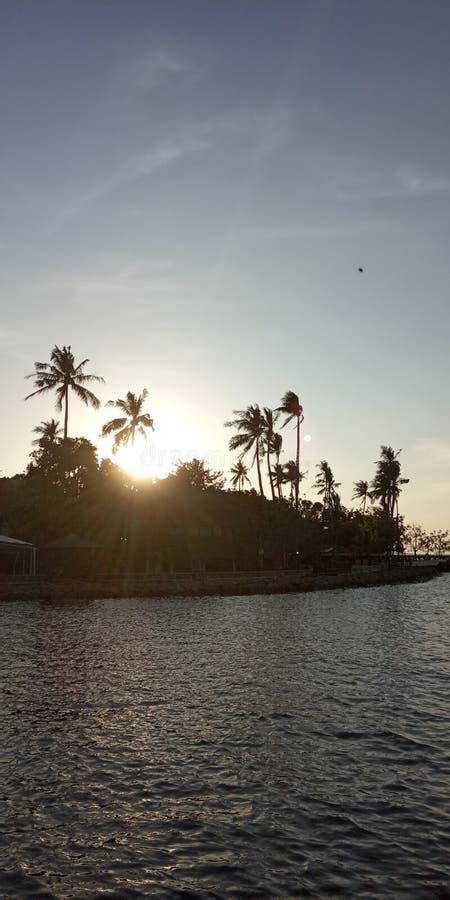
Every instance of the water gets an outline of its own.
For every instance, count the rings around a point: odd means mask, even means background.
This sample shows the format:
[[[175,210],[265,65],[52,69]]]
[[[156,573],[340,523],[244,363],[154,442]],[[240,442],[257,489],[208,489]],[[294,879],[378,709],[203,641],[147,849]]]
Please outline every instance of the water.
[[[0,606],[2,703],[0,722],[0,896],[76,898],[179,897],[445,897],[450,895],[450,575],[422,584],[270,597],[100,601],[59,606],[16,602]]]

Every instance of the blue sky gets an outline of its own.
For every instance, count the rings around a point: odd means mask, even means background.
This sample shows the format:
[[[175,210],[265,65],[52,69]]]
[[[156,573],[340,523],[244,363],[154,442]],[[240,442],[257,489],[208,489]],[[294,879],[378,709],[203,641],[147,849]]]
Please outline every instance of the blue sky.
[[[304,447],[305,495],[313,497],[314,465],[328,458],[348,502],[355,479],[371,478],[381,442],[401,448],[404,470],[412,478],[401,504],[408,518],[429,526],[448,527],[450,451],[449,396],[450,166],[449,58],[450,4],[443,2],[333,0],[238,2],[85,0],[32,3],[17,1],[3,6],[0,39],[0,184],[1,378],[0,412],[10,435],[2,444],[0,467],[6,475],[25,468],[33,425],[54,413],[51,398],[23,402],[34,360],[46,360],[53,344],[69,343],[108,383],[98,391],[103,401],[147,386],[165,460],[196,451],[227,471],[231,464],[223,421],[246,404],[276,405],[285,389],[297,390],[305,406],[305,430],[313,439]],[[70,431],[96,440],[104,414],[73,404]],[[285,433],[286,459],[293,456],[293,433]]]

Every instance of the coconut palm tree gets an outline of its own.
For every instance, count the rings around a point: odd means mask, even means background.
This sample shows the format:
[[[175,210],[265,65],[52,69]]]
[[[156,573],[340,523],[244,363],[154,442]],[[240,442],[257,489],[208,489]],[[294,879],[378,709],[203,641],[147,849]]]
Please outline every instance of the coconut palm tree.
[[[32,441],[32,444],[41,446],[46,445],[54,445],[61,436],[61,428],[59,422],[53,418],[47,421],[41,421],[38,426],[34,427],[33,432],[40,436]]]
[[[289,504],[294,505],[294,502],[296,486],[305,478],[307,473],[298,472],[297,466],[295,460],[290,460],[282,466],[282,482],[285,484],[290,484]]]
[[[231,484],[234,490],[240,491],[244,489],[245,481],[249,484],[251,483],[248,474],[248,470],[244,463],[240,459],[231,469],[232,478],[231,480]]]
[[[277,488],[278,499],[283,499],[282,486],[284,482],[284,466],[277,462],[272,469],[272,476],[273,482]]]
[[[395,451],[390,447],[382,444],[380,459],[376,462],[377,468],[376,473],[371,484],[371,491],[373,498],[379,500],[382,508],[392,522],[396,514],[398,519],[398,500],[402,485],[409,483],[409,478],[400,478],[401,467],[398,457],[402,450]]]
[[[98,409],[100,405],[98,398],[85,385],[94,382],[104,382],[103,378],[85,373],[84,368],[90,359],[85,359],[77,366],[70,345],[59,348],[56,344],[51,353],[50,363],[35,362],[35,372],[26,376],[26,378],[34,378],[36,390],[25,397],[25,401],[34,396],[54,391],[56,392],[56,410],[62,410],[64,404],[64,440],[67,440],[68,428],[68,410],[69,390],[73,391],[78,398],[86,405]]]
[[[283,441],[282,435],[278,433],[274,433],[272,440],[272,451],[275,455],[276,461],[275,465],[272,471],[272,477],[274,482],[277,486],[278,498],[282,499],[283,468],[280,464],[280,458]]]
[[[322,460],[317,466],[319,470],[316,476],[315,486],[319,495],[323,497],[323,509],[324,513],[338,510],[340,506],[340,497],[336,490],[341,484],[336,482],[331,468],[326,460]]]
[[[354,494],[351,499],[354,500],[360,500],[361,502],[363,516],[365,514],[366,508],[367,500],[372,500],[372,494],[370,493],[368,481],[361,480],[354,483]]]
[[[294,502],[295,485],[298,483],[298,471],[296,463],[294,460],[290,460],[282,466],[282,483],[290,485],[289,502],[292,506]]]
[[[292,391],[287,391],[283,396],[281,400],[281,404],[277,411],[287,414],[287,417],[282,426],[284,428],[291,420],[296,419],[296,457],[295,462],[297,470],[297,480],[295,486],[295,505],[297,512],[299,505],[300,464],[300,426],[304,419],[303,411],[303,407],[300,403],[298,395]]]
[[[109,400],[106,405],[120,410],[124,415],[113,419],[103,425],[101,433],[102,438],[115,433],[112,451],[115,455],[121,446],[130,444],[133,448],[136,432],[146,439],[146,429],[154,430],[154,423],[150,413],[143,413],[143,405],[148,396],[148,392],[145,388],[139,396],[129,391],[126,395],[126,399]]]
[[[248,406],[245,410],[234,410],[235,419],[225,422],[225,427],[234,427],[239,432],[229,439],[229,450],[234,451],[240,449],[241,453],[239,459],[242,460],[245,455],[253,450],[252,466],[256,461],[259,488],[261,496],[265,497],[261,475],[261,468],[260,463],[263,451],[264,417],[258,404]]]
[[[274,428],[279,414],[266,406],[263,410],[264,424],[264,430],[263,434],[264,442],[264,449],[267,459],[267,467],[272,499],[275,500],[275,493],[272,475],[270,457],[272,452],[274,452],[274,443],[275,433]]]

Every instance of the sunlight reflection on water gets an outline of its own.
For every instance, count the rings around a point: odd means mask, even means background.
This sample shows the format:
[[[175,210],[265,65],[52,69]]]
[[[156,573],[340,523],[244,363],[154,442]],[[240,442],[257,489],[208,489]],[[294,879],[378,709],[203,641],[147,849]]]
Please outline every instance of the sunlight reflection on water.
[[[450,673],[449,575],[425,584],[273,597],[98,601],[60,605],[15,603],[0,606],[3,702],[1,708],[1,896],[93,897],[106,896],[210,897],[311,896],[441,896],[448,878],[450,713],[448,704]]]

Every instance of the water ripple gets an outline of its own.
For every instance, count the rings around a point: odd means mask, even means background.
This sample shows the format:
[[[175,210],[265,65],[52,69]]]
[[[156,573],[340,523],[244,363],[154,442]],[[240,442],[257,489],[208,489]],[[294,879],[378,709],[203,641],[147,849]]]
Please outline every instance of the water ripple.
[[[349,897],[450,898],[450,575],[429,583],[348,591],[343,605],[340,592],[295,596],[109,601],[61,605],[16,603],[1,605],[0,820],[0,897],[97,898]]]

